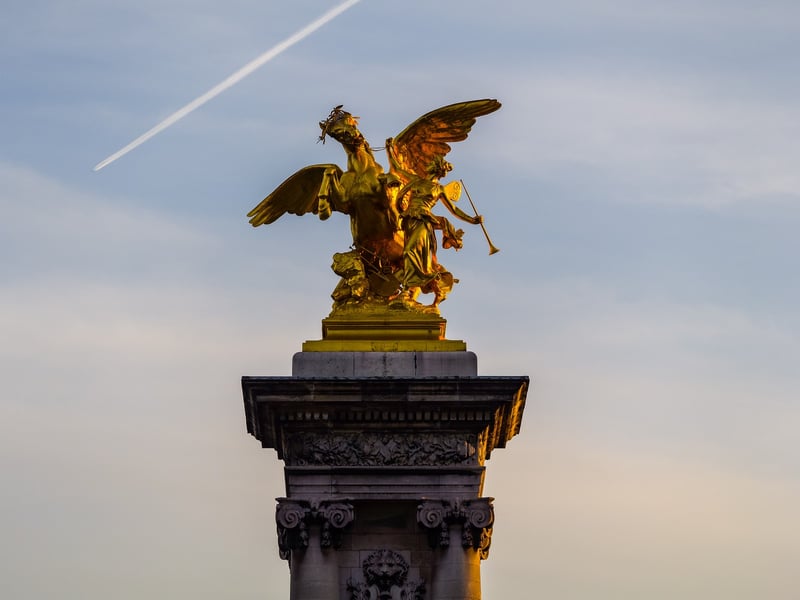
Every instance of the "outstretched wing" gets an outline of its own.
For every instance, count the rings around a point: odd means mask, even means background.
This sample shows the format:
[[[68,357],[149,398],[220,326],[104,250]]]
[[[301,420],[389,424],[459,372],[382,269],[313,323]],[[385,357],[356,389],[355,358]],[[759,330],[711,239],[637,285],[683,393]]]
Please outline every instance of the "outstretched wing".
[[[496,99],[483,99],[452,104],[432,111],[420,117],[393,139],[394,158],[390,156],[390,163],[397,162],[393,166],[424,177],[428,166],[436,155],[445,156],[450,150],[449,143],[466,139],[477,118],[495,111],[502,106]]]
[[[321,164],[305,167],[292,175],[247,214],[253,227],[272,223],[286,213],[301,215],[311,212],[317,215],[318,209],[318,194],[326,171],[330,169],[336,170],[339,177],[343,174],[341,170],[336,164]]]

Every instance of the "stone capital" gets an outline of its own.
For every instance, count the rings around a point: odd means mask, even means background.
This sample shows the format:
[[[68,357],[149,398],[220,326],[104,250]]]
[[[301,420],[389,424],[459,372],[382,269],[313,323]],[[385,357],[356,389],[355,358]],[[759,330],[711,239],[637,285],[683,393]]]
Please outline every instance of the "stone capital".
[[[431,548],[447,547],[450,543],[450,526],[460,526],[462,531],[461,539],[463,549],[471,548],[479,552],[482,559],[487,558],[491,541],[491,537],[494,520],[493,498],[455,499],[425,499],[418,505],[417,514],[417,521],[420,526],[428,530],[428,540]]]
[[[303,550],[308,547],[310,535],[309,528],[312,524],[320,526],[320,547],[325,548],[339,548],[342,543],[343,532],[354,521],[354,507],[347,499],[318,501],[299,499],[277,498],[276,519],[278,537],[279,553],[282,559],[289,560],[292,551]]]

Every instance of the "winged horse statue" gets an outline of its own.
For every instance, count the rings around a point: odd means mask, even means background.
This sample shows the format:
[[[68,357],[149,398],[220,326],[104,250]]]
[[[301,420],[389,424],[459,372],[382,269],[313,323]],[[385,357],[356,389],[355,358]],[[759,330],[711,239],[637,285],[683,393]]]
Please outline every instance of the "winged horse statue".
[[[456,103],[439,108],[420,117],[396,136],[386,140],[389,173],[376,161],[373,151],[358,128],[358,118],[337,105],[320,124],[320,141],[330,137],[340,143],[348,157],[345,171],[335,164],[320,164],[308,166],[294,173],[247,214],[253,227],[272,223],[287,213],[298,215],[312,213],[325,220],[335,211],[349,215],[353,242],[350,251],[334,254],[332,269],[342,278],[333,293],[334,310],[380,303],[420,310],[426,310],[416,299],[420,293],[435,293],[431,311],[436,309],[457,280],[437,262],[435,230],[442,231],[443,247],[461,248],[462,229],[456,230],[446,218],[432,214],[431,209],[439,201],[455,216],[465,222],[482,225],[482,217],[469,215],[455,206],[462,188],[456,181],[442,186],[438,181],[453,167],[443,159],[450,150],[450,143],[466,139],[477,118],[498,110],[501,105],[495,98]]]

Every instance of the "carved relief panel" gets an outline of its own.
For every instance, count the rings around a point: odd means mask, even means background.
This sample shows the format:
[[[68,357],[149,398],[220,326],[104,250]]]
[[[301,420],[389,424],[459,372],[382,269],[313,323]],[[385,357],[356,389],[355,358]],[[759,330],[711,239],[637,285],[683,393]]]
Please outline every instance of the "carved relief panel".
[[[298,466],[313,465],[336,466],[427,466],[450,465],[478,465],[481,458],[478,453],[479,441],[477,434],[411,433],[362,432],[326,433],[304,432],[290,434],[285,442],[284,457],[287,465]]]
[[[347,589],[350,594],[350,600],[424,600],[425,585],[423,580],[408,580],[409,564],[401,554],[389,549],[380,549],[371,554],[362,562],[363,581],[348,580]]]

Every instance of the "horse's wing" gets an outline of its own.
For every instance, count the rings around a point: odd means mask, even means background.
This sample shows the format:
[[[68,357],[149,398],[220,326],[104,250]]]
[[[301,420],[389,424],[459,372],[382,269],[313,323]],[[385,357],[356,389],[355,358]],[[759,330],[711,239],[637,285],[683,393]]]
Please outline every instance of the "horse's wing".
[[[427,168],[436,155],[445,156],[450,150],[449,143],[466,139],[477,118],[495,111],[502,106],[496,99],[483,99],[452,104],[432,111],[420,117],[394,138],[393,143],[396,160],[400,169],[425,177]]]
[[[305,167],[292,175],[247,214],[253,227],[272,223],[286,213],[301,215],[311,212],[317,215],[318,209],[318,194],[326,171],[333,168],[340,177],[343,171],[335,164],[321,164]]]

